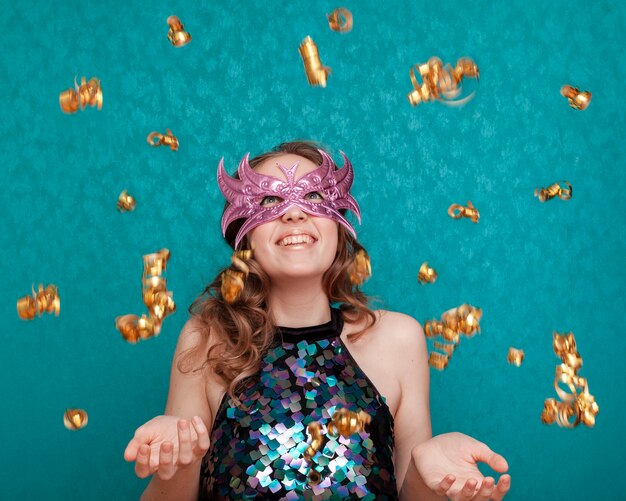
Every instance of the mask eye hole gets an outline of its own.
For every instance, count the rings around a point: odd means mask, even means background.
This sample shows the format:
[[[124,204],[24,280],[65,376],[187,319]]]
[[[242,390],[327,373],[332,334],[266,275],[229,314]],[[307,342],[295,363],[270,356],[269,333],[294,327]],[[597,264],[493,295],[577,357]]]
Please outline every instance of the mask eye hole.
[[[269,195],[271,196],[266,196],[260,201],[260,205],[264,207],[271,207],[276,205],[283,201],[283,199],[277,196]]]
[[[323,202],[324,200],[323,196],[318,192],[316,190],[315,192],[311,192],[305,195],[304,199],[315,203]]]

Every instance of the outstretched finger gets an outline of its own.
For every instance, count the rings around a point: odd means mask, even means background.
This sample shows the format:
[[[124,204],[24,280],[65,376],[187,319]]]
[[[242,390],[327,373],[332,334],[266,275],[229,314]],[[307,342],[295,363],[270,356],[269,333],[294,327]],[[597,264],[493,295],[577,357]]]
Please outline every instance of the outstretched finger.
[[[135,469],[136,475],[140,478],[146,478],[151,474],[149,462],[150,462],[150,447],[144,444],[140,446],[138,451],[135,465]]]
[[[158,474],[161,479],[165,480],[169,480],[174,475],[175,471],[175,467],[173,457],[173,452],[174,448],[172,442],[163,442],[160,447],[159,456],[159,461]]]
[[[197,435],[197,440],[195,444],[193,452],[196,457],[204,456],[204,454],[208,451],[210,444],[210,440],[209,433],[206,426],[203,421],[199,416],[195,416],[192,421],[192,423]]]
[[[487,477],[483,479],[483,480],[478,491],[477,491],[473,500],[476,501],[489,501],[490,497],[494,491],[495,485],[495,480],[491,477]]]
[[[128,443],[128,444],[124,452],[124,459],[129,462],[136,460],[138,451],[140,446],[140,442],[134,438]]]
[[[193,459],[192,453],[191,436],[191,428],[188,420],[184,419],[179,419],[177,424],[178,428],[178,432],[179,446],[177,463],[183,465],[187,465],[191,463]]]
[[[510,489],[511,481],[510,475],[502,475],[500,478],[492,495],[492,501],[501,501],[509,490]]]
[[[478,483],[476,479],[470,478],[465,483],[463,487],[455,499],[463,500],[467,500],[472,499],[476,491],[477,485]]]
[[[442,496],[446,495],[451,486],[453,485],[455,480],[455,476],[451,474],[447,474],[442,480],[437,483],[434,482],[429,486],[433,492],[438,495]]]

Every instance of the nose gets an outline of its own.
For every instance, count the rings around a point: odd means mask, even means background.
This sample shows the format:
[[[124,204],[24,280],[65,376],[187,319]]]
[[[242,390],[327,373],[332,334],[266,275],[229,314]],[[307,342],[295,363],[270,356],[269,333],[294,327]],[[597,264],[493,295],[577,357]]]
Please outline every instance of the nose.
[[[282,214],[281,220],[286,223],[289,222],[302,222],[307,220],[308,216],[301,208],[296,205],[291,205],[283,215]]]

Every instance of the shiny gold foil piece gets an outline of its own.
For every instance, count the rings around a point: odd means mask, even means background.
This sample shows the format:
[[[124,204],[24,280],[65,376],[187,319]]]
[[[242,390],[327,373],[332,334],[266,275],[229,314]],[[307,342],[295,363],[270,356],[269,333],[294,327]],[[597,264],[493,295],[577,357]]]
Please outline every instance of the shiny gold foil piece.
[[[430,283],[434,283],[438,276],[437,272],[433,268],[429,267],[427,262],[424,262],[421,266],[418,273],[418,280],[421,284]]]
[[[599,407],[593,395],[589,391],[587,379],[578,375],[578,371],[582,365],[582,359],[577,351],[575,339],[573,333],[562,334],[553,332],[553,347],[555,354],[561,358],[562,363],[556,367],[554,386],[560,401],[551,398],[544,401],[544,408],[541,415],[541,421],[546,424],[556,423],[559,427],[574,428],[582,422],[586,426],[591,427],[595,425],[595,419],[599,411]]]
[[[437,100],[451,106],[461,106],[473,98],[475,91],[464,97],[460,97],[462,93],[462,82],[464,78],[471,78],[479,80],[479,69],[472,59],[465,57],[459,59],[454,68],[449,64],[444,65],[439,57],[432,57],[426,63],[414,65],[410,70],[410,78],[414,88],[407,96],[411,105],[416,106],[422,103]],[[421,78],[421,84],[417,78],[417,74]]]
[[[102,107],[103,97],[100,80],[94,77],[87,81],[83,76],[80,85],[74,82],[75,88],[61,92],[59,98],[60,106],[63,112],[68,114],[75,113],[78,109],[82,110],[88,106],[97,106],[99,111]]]
[[[592,95],[591,92],[585,91],[581,92],[578,88],[573,87],[569,85],[563,85],[560,90],[561,95],[567,98],[570,106],[571,107],[577,110],[585,110],[590,103]]]
[[[73,408],[69,408],[65,411],[63,419],[65,427],[69,430],[75,431],[83,428],[87,425],[88,421],[88,416],[85,410],[81,409]]]
[[[170,129],[166,129],[166,134],[162,134],[158,132],[151,132],[147,137],[147,142],[152,146],[156,147],[164,145],[169,146],[172,151],[177,151],[179,146],[178,140],[172,133]]]
[[[253,258],[254,248],[249,249],[235,251],[231,257],[231,263],[232,267],[224,271],[221,276],[222,280],[221,287],[221,294],[225,301],[230,304],[234,303],[239,297],[245,286],[245,280],[249,273],[249,266],[245,263]]]
[[[432,367],[438,370],[444,370],[447,366],[449,361],[449,357],[448,355],[435,352],[430,352],[428,362],[430,367]]]
[[[333,413],[332,422],[327,425],[328,435],[335,437],[339,435],[345,438],[348,438],[352,435],[364,431],[366,425],[371,424],[371,416],[362,410],[357,411],[359,412],[350,411],[344,408],[339,408]]]
[[[118,198],[117,205],[117,210],[121,212],[133,211],[136,206],[136,201],[131,195],[127,193],[127,190],[123,190],[120,194]]]
[[[448,215],[455,219],[465,218],[469,218],[473,223],[478,223],[480,215],[477,209],[473,205],[471,201],[468,201],[466,207],[456,203],[451,205],[448,209]]]
[[[358,286],[362,285],[372,274],[370,258],[364,249],[359,249],[355,254],[352,262],[348,269],[348,273],[350,281],[353,285]]]
[[[327,14],[327,18],[329,23],[330,29],[337,32],[346,33],[352,30],[353,24],[353,17],[351,12],[345,8],[341,7],[334,10],[329,14]]]
[[[508,363],[514,365],[518,367],[522,364],[524,357],[524,352],[523,350],[510,347],[508,352],[507,359]]]
[[[23,320],[30,320],[34,319],[37,312],[36,304],[34,298],[31,296],[25,296],[17,300],[17,306],[18,316]]]
[[[60,313],[60,298],[58,293],[58,289],[55,285],[51,284],[44,288],[43,285],[39,284],[37,293],[32,286],[32,296],[25,296],[18,299],[17,304],[17,309],[19,317],[24,320],[32,320],[36,315],[40,317],[44,313],[53,313],[58,317]]]
[[[321,474],[316,470],[310,470],[307,476],[308,480],[309,485],[318,485],[321,481]]]
[[[330,68],[322,65],[317,46],[310,36],[307,36],[302,42],[299,47],[299,52],[303,61],[307,79],[310,85],[317,86],[326,87],[327,76],[332,72]]]
[[[440,321],[436,320],[429,320],[424,323],[424,331],[427,338],[439,338],[442,340],[434,341],[433,348],[438,351],[431,351],[429,355],[429,365],[434,368],[441,370],[446,368],[453,353],[460,343],[460,336],[463,335],[470,337],[480,331],[480,320],[482,316],[482,310],[468,304],[463,304],[455,308],[448,311],[443,314]]]
[[[190,34],[184,30],[184,28],[180,20],[177,16],[173,15],[167,18],[167,23],[169,27],[168,36],[170,43],[176,47],[181,47],[187,44],[192,38]]]
[[[572,194],[573,190],[571,184],[566,181],[562,182],[568,187],[566,188],[561,187],[559,183],[555,183],[547,188],[536,189],[533,195],[539,198],[540,202],[544,202],[553,198],[557,197],[563,200],[568,200],[572,198]]]
[[[167,262],[171,256],[168,249],[164,248],[154,253],[143,255],[144,270],[142,276],[142,295],[143,301],[148,310],[148,315],[142,314],[141,317],[133,314],[118,316],[115,320],[115,325],[124,339],[130,343],[135,344],[138,340],[152,338],[160,333],[162,322],[165,318],[176,311],[176,307],[172,292],[167,290],[166,279],[162,275],[165,271]]]
[[[306,461],[310,461],[314,457],[317,452],[323,448],[325,442],[325,438],[322,432],[322,425],[318,422],[311,422],[307,427],[307,433],[311,436],[311,441],[308,448],[305,451],[303,455]]]

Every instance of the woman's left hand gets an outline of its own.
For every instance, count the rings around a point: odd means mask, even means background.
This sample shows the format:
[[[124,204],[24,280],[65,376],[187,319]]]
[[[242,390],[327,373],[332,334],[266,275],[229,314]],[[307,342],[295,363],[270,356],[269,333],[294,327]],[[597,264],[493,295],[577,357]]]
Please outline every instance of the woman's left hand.
[[[412,453],[414,463],[423,481],[435,494],[448,497],[453,501],[469,500],[476,501],[501,501],[510,489],[510,474],[501,475],[497,485],[493,477],[484,477],[477,467],[477,462],[483,462],[499,473],[505,473],[508,469],[508,465],[504,457],[492,451],[487,445],[461,433],[453,432],[436,436],[416,447]]]

